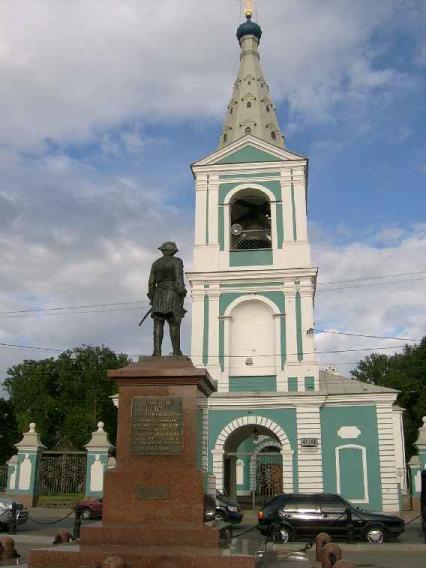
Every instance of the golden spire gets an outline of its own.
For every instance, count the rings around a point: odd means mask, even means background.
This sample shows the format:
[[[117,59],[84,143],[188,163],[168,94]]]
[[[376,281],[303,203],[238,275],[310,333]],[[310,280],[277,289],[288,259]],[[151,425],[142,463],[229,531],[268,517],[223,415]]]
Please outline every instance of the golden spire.
[[[250,19],[253,15],[254,11],[254,0],[242,0],[244,9],[245,16]]]

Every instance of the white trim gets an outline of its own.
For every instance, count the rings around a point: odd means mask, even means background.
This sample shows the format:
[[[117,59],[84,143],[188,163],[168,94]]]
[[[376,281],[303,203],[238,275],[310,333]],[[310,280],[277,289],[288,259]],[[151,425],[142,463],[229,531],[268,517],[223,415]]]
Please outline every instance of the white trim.
[[[349,499],[354,503],[369,503],[368,476],[367,464],[366,447],[355,444],[345,444],[347,445],[342,445],[335,448],[336,458],[336,469],[337,491],[341,495],[341,484],[340,461],[340,451],[344,449],[354,449],[361,450],[363,469],[364,495],[364,499]]]
[[[252,135],[247,135],[195,162],[191,166],[193,173],[202,166],[211,166],[216,165],[217,162],[222,160],[228,155],[230,155],[247,146],[250,145],[257,149],[270,154],[282,161],[302,161],[302,163],[307,163],[308,159],[301,155],[290,151],[286,148],[284,149],[268,143]],[[269,167],[278,165],[276,161],[272,162],[265,162]],[[217,164],[222,167],[225,166],[230,166],[235,168],[236,164],[230,163],[232,164]],[[259,163],[256,163],[255,166],[259,167]]]

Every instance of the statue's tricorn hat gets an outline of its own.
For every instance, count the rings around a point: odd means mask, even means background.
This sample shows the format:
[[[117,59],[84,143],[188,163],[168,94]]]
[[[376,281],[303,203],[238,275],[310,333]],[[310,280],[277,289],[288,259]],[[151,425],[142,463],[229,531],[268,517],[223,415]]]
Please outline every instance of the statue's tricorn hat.
[[[159,250],[164,251],[169,251],[178,252],[178,249],[175,243],[173,242],[164,242],[159,248]]]

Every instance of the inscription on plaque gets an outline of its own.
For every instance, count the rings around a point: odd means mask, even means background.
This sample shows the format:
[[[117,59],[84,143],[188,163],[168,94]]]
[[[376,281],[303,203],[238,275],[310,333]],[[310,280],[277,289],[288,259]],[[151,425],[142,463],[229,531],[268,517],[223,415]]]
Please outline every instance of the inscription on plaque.
[[[135,397],[132,401],[131,455],[177,455],[181,453],[183,444],[183,410],[181,397]]]

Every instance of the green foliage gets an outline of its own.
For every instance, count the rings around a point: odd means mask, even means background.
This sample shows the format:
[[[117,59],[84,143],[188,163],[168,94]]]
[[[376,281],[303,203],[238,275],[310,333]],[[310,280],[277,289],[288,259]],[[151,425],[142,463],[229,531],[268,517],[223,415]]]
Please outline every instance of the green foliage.
[[[8,376],[3,383],[15,409],[19,432],[27,431],[30,422],[35,422],[42,441],[49,448],[67,448],[80,449],[87,443],[99,420],[104,421],[113,444],[116,436],[116,411],[110,397],[117,391],[115,384],[107,378],[107,370],[121,368],[129,363],[127,356],[122,354],[118,355],[106,347],[82,346],[62,353],[57,359],[51,358],[38,361],[26,360],[8,370]]]
[[[406,451],[407,459],[417,452],[414,443],[417,437],[418,429],[422,424],[422,417],[426,415],[426,337],[417,345],[411,346],[405,345],[403,353],[394,355],[374,354],[368,356],[358,364],[357,368],[351,371],[352,377],[365,382],[400,390],[396,403],[405,409],[404,418],[404,424]]]
[[[15,414],[15,410],[11,401],[0,398],[0,465],[4,465],[7,460],[15,453],[14,444],[20,440],[20,436]]]

